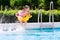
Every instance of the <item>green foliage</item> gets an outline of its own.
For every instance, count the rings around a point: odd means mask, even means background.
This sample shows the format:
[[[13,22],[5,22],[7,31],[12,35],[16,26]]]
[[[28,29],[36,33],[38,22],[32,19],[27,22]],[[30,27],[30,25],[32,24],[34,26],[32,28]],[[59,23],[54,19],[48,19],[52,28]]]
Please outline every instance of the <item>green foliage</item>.
[[[54,9],[59,9],[60,11],[60,0],[0,0],[0,7],[2,4],[4,10],[4,6],[13,7],[12,9],[14,9],[15,6],[16,8],[16,6],[21,8],[25,6],[25,5],[29,5],[31,9],[34,9],[39,7],[44,9],[49,10],[50,6],[50,2],[53,1],[54,3]]]
[[[10,0],[0,0],[0,6],[3,5],[3,6],[8,5],[9,6],[10,4]]]
[[[45,0],[44,5],[45,3],[45,9],[49,10],[50,8],[50,2],[53,1],[54,5],[54,9],[58,9],[58,6],[57,1],[60,2],[57,0]]]
[[[58,5],[60,5],[60,0],[57,1]]]
[[[38,7],[40,3],[40,0],[31,0],[30,3],[31,8],[35,9],[35,7]]]
[[[15,0],[10,0],[10,5],[13,6],[14,6]]]
[[[35,9],[35,7],[38,7],[40,3],[40,0],[10,0],[10,5],[13,6],[22,6],[22,7],[26,5],[28,5],[32,8]]]
[[[18,12],[18,10],[9,10],[9,11],[5,11],[5,10],[4,11],[2,10],[2,11],[0,11],[0,20],[2,18],[2,23],[12,23],[12,22],[15,22],[16,19],[15,14],[16,12]],[[4,15],[4,16],[3,16]],[[3,18],[2,17],[3,17]]]
[[[13,22],[17,21],[15,14],[20,10],[15,10],[3,11],[4,10],[0,11],[0,16],[1,18],[4,14],[4,19],[6,20],[2,22],[7,22],[5,21],[9,22]],[[30,10],[30,12],[32,16],[32,18],[29,18],[31,19],[27,22],[37,22],[38,20],[37,21],[39,10],[35,9],[37,10]],[[42,10],[42,19],[43,17],[42,21],[44,22],[48,22],[49,20],[49,14],[52,12],[50,10],[46,11],[47,10]],[[56,22],[60,22],[60,10],[54,10],[54,21]],[[40,22],[41,20],[41,16],[39,20]],[[41,14],[40,13],[40,15],[41,15]],[[52,16],[52,15],[51,14],[51,16]],[[52,19],[51,18],[51,20],[52,20]]]
[[[46,7],[45,6],[44,4],[45,0],[40,0],[40,2],[39,6],[42,8]]]

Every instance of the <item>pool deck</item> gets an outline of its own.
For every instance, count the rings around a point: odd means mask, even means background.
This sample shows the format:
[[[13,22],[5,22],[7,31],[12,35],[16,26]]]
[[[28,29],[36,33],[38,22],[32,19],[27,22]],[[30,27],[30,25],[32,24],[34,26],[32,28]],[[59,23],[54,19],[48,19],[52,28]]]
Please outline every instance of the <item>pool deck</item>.
[[[51,28],[60,27],[60,22],[53,22],[55,23],[51,22],[50,23],[48,22],[45,22],[41,23],[27,23],[27,25],[25,25],[27,29],[28,28]],[[1,24],[0,22],[0,27],[21,27],[20,23],[3,23]]]

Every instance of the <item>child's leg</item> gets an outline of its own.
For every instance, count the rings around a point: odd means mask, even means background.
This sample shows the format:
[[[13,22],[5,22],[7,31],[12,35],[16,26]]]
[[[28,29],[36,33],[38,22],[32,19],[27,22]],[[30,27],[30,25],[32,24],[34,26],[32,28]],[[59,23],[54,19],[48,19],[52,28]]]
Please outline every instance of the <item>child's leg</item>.
[[[22,19],[22,18],[18,16],[17,18],[21,26],[23,24]]]
[[[27,22],[24,22],[23,24],[23,28],[24,26],[26,29],[27,25]]]

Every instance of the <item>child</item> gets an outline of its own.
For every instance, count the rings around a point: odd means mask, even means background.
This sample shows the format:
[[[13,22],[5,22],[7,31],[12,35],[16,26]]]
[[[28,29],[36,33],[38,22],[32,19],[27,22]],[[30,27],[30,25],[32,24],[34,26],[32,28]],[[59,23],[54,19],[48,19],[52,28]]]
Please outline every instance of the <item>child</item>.
[[[20,10],[17,14],[16,12],[16,16],[19,22],[22,23],[27,23],[27,22],[31,17],[29,10],[29,6],[27,4],[24,9],[20,12]]]

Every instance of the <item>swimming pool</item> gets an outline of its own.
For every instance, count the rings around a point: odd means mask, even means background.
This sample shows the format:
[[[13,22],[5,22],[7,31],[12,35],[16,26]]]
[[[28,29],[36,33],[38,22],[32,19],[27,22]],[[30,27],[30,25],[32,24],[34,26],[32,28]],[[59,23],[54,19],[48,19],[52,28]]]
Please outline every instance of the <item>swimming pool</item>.
[[[14,33],[10,32],[5,34],[0,34],[0,40],[60,40],[60,28],[34,28],[30,29],[26,29],[23,33],[16,33],[18,32]],[[5,30],[5,32],[6,32],[6,31]]]

